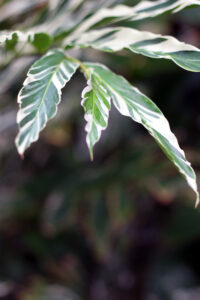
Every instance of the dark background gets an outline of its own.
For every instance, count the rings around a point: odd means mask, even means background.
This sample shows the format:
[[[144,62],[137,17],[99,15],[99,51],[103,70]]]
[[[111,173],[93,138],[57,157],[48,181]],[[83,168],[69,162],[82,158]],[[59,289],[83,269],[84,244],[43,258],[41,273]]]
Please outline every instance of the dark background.
[[[78,299],[97,300],[200,300],[200,218],[199,209],[194,209],[195,197],[183,179],[157,146],[153,139],[137,124],[122,116],[112,107],[108,127],[94,151],[95,161],[90,163],[88,150],[85,141],[83,110],[80,105],[80,96],[86,81],[79,72],[64,89],[62,99],[57,116],[40,135],[40,140],[28,150],[23,161],[18,155],[14,143],[14,139],[17,133],[16,114],[18,107],[16,99],[28,69],[36,56],[18,57],[5,67],[4,58],[0,59],[2,65],[0,75],[0,299],[9,300],[74,300]],[[92,50],[84,50],[76,54],[83,60],[90,60],[104,63],[117,73],[121,74],[150,97],[160,108],[168,119],[174,132],[198,176],[200,169],[200,74],[188,72],[180,69],[170,61],[149,59],[139,55],[134,55],[124,51],[116,54],[107,54]],[[200,8],[191,8],[177,14],[160,16],[154,20],[137,23],[137,27],[158,33],[170,34],[185,42],[200,46]],[[41,16],[45,7],[42,3],[16,15],[16,9],[21,1],[11,1],[13,10],[8,10],[8,17],[3,9],[7,1],[0,1],[0,29],[18,28],[18,24],[25,23],[31,18]]]

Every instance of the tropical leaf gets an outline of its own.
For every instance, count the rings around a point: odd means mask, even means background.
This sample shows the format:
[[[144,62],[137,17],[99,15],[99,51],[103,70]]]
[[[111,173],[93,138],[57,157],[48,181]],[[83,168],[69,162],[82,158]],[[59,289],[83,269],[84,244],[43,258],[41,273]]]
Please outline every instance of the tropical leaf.
[[[81,103],[85,111],[85,120],[88,122],[85,128],[87,133],[87,137],[86,139],[87,143],[90,153],[91,158],[93,161],[93,148],[100,138],[101,134],[101,131],[107,127],[110,107],[110,96],[101,79],[91,72],[90,77],[87,83],[89,85],[83,90],[82,97],[83,99]]]
[[[52,50],[40,59],[35,62],[29,71],[23,87],[18,96],[18,102],[20,105],[20,109],[17,118],[17,122],[19,125],[19,133],[16,139],[16,144],[19,152],[22,156],[24,152],[30,145],[30,144],[38,139],[40,131],[45,127],[48,120],[55,116],[57,110],[57,106],[61,99],[61,90],[70,79],[78,67],[78,63],[77,63],[66,57],[66,56],[62,50]]]
[[[178,142],[175,136],[171,131],[169,124],[167,120],[157,106],[148,98],[121,76],[115,74],[103,65],[91,63],[85,63],[85,67],[97,77],[103,82],[109,93],[117,110],[123,115],[131,117],[135,121],[143,125],[154,138],[166,155],[173,163],[179,171],[185,178],[191,188],[192,188],[196,195],[196,202],[198,205],[199,199],[199,195],[198,193],[195,174],[189,162],[186,160],[184,152],[180,148]]]
[[[132,7],[124,5],[118,5],[112,8],[103,8],[98,11],[79,26],[75,32],[75,36],[88,30],[96,26],[104,21],[104,25],[106,24],[110,24],[121,21],[127,20],[132,22],[155,17],[170,11],[175,12],[179,11],[184,8],[193,5],[200,5],[200,0],[159,0],[157,1],[142,1],[138,4]]]
[[[186,70],[200,72],[200,50],[192,45],[189,45],[179,41],[173,37],[136,30],[131,28],[118,27],[114,28],[101,29],[90,31],[73,40],[67,42],[74,46],[85,47],[92,47],[99,50],[112,52],[121,50],[125,48],[135,53],[141,54],[149,57],[156,58],[162,58],[169,59],[173,61],[178,65]]]

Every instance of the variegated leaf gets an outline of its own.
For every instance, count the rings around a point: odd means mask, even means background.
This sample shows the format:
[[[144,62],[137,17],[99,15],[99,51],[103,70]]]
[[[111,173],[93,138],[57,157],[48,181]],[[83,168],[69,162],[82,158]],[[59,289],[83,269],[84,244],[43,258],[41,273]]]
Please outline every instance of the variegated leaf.
[[[61,99],[61,90],[70,79],[78,67],[78,63],[77,63],[66,57],[66,56],[62,50],[53,50],[34,63],[30,70],[18,97],[18,102],[20,105],[20,109],[17,118],[17,122],[19,125],[19,133],[16,139],[16,143],[19,153],[23,156],[24,151],[34,142],[38,139],[40,131],[45,127],[48,120],[55,116],[57,110],[57,106]]]
[[[87,123],[85,128],[87,133],[86,141],[90,152],[91,159],[93,160],[93,149],[94,145],[98,142],[101,136],[101,131],[107,127],[110,107],[110,96],[101,79],[91,72],[90,77],[87,83],[87,87],[83,90],[82,97],[82,101],[81,103],[84,109],[85,113],[85,119]]]
[[[43,52],[46,50],[51,46],[52,40],[51,36],[47,33],[43,32],[29,31],[25,32],[15,31],[0,31],[0,46],[1,48],[5,48],[8,50],[15,50],[15,49],[21,53],[23,48],[23,53],[25,54],[26,53],[25,48],[25,46],[29,44],[28,50],[31,50],[30,44],[32,46],[41,52]]]
[[[124,0],[101,0],[95,1],[75,0],[65,1],[64,5],[61,0],[59,6],[56,11],[57,12],[53,12],[53,17],[48,18],[45,22],[33,27],[34,32],[45,32],[52,36],[52,37],[56,39],[61,37],[67,36],[72,32],[79,26],[91,15],[93,15],[96,11],[101,9],[101,7],[108,7],[117,2],[118,3]],[[52,0],[53,4],[54,0]]]
[[[169,124],[167,120],[157,106],[147,97],[134,87],[126,80],[122,77],[113,73],[109,69],[102,65],[90,63],[86,63],[85,66],[102,81],[109,92],[115,106],[122,115],[129,116],[135,121],[143,125],[154,138],[164,152],[177,168],[179,171],[185,178],[191,188],[192,188],[196,195],[196,203],[200,202],[198,193],[195,174],[190,164],[186,159],[184,152],[180,148],[177,140],[175,136],[171,131]]]
[[[200,0],[158,0],[156,1],[141,1],[136,5],[134,7],[130,7],[125,5],[118,5],[112,8],[103,8],[99,10],[93,15],[82,23],[77,29],[74,34],[75,37],[86,31],[92,28],[104,20],[104,24],[110,24],[124,20],[133,21],[137,21],[149,18],[152,18],[162,14],[170,11],[175,12],[179,11],[189,6],[194,5],[200,5]]]
[[[128,20],[140,20],[148,18],[156,17],[157,16],[170,11],[175,12],[177,12],[187,7],[194,5],[200,5],[200,1],[198,0],[159,0],[154,2],[150,1],[142,1],[133,8],[133,16]]]
[[[200,50],[193,46],[179,41],[173,37],[169,36],[165,36],[148,32],[141,31],[130,28],[120,27],[114,28],[109,28],[91,31],[81,35],[81,37],[73,40],[70,44],[76,45],[82,47],[92,47],[99,50],[112,52],[117,51],[124,49],[128,49],[133,52],[154,58],[162,58],[169,59],[173,61],[178,65],[186,70],[200,72]]]
[[[6,42],[7,41],[11,41],[13,38],[14,36],[17,41],[26,42],[28,40],[29,34],[26,34],[19,31],[0,31],[0,46],[4,46]]]

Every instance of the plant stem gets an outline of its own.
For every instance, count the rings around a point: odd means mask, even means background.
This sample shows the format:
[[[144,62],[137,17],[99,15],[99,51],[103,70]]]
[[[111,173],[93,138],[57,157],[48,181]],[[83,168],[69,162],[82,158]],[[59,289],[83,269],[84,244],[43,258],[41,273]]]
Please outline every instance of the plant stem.
[[[90,77],[90,73],[86,66],[79,60],[70,56],[66,56],[69,58],[73,61],[77,63],[78,65],[79,63],[79,65],[86,77],[88,80]]]

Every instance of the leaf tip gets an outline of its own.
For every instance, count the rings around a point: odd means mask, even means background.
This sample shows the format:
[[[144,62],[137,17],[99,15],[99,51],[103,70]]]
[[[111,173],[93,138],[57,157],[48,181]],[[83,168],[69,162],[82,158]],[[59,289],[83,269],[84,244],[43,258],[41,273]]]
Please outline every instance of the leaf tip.
[[[200,201],[199,194],[198,193],[196,200],[195,207],[196,209],[199,205]]]
[[[19,147],[18,146],[17,144],[16,147],[17,145],[17,150],[19,155],[22,160],[24,160],[24,151],[20,151]]]
[[[17,136],[15,139],[15,145],[17,149],[17,151],[19,155],[22,160],[24,159],[24,153],[26,149],[25,149],[21,147],[20,148],[19,138],[20,140],[19,132]]]
[[[24,153],[19,153],[21,159],[24,160]]]

